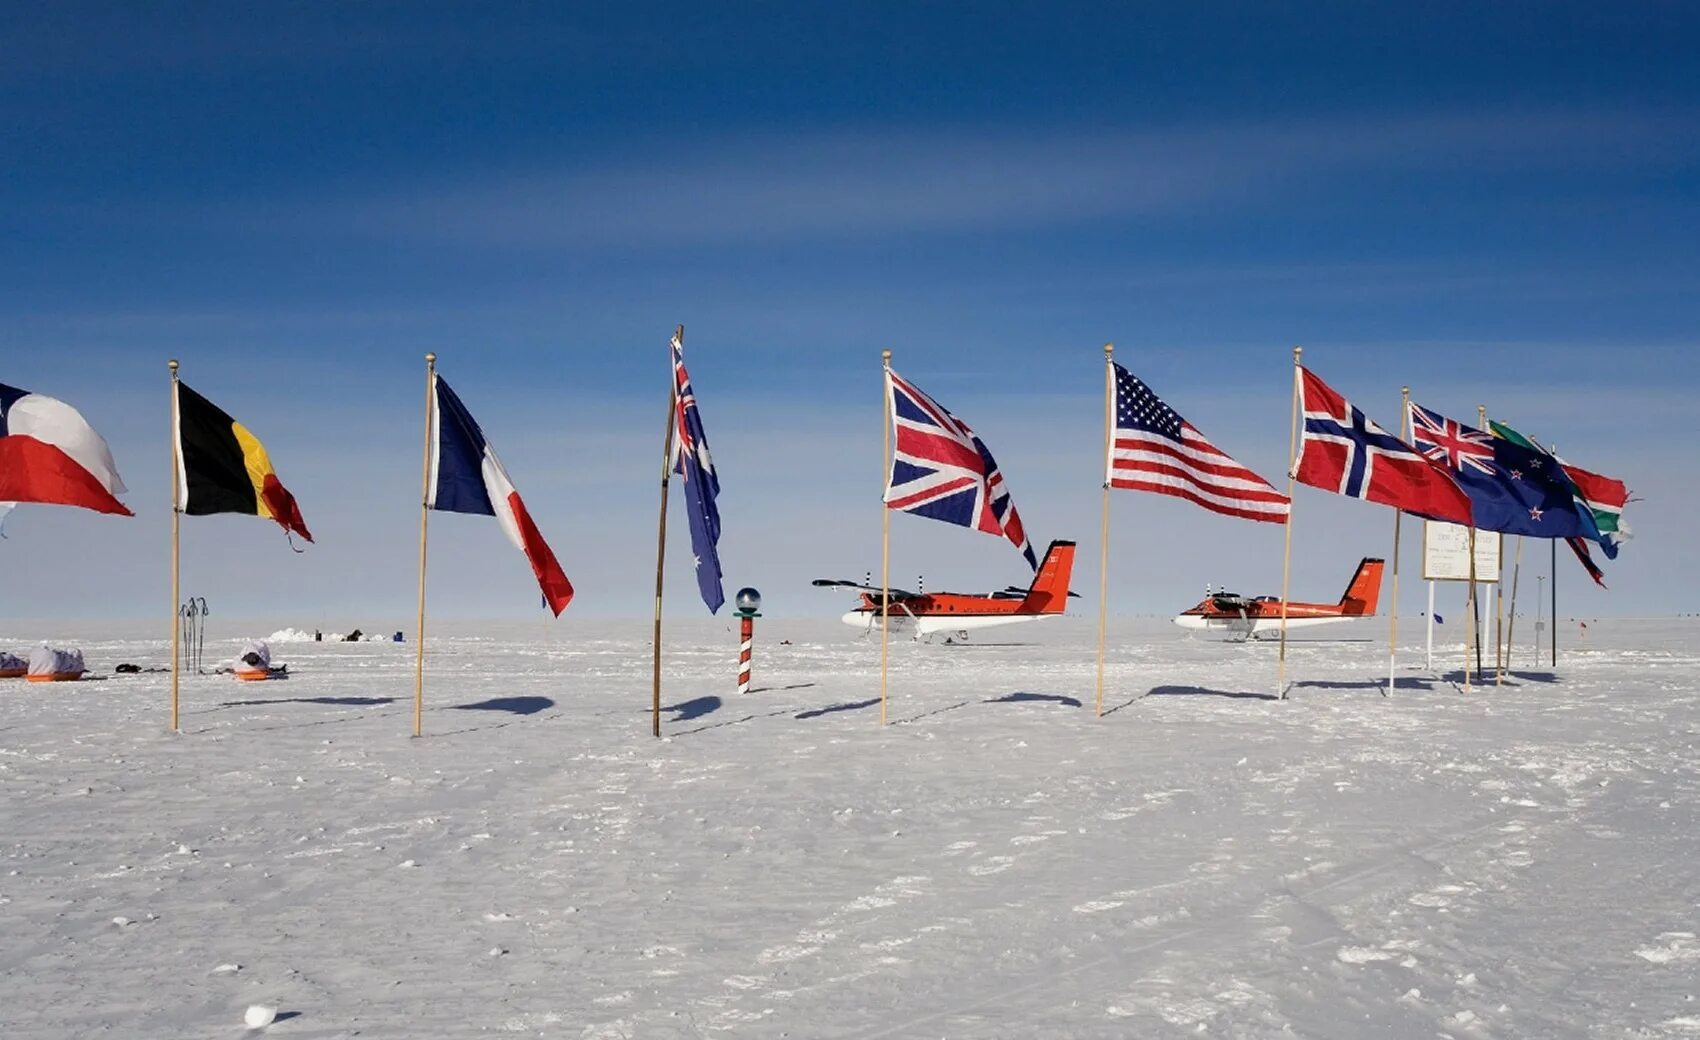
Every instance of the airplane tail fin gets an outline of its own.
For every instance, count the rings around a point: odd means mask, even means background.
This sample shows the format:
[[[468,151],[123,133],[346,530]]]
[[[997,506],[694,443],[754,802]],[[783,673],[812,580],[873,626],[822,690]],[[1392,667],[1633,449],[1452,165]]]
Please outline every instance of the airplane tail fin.
[[[1021,604],[1021,613],[1060,614],[1065,611],[1076,547],[1073,541],[1053,541],[1047,550],[1034,580]]]
[[[1374,616],[1377,611],[1384,566],[1384,560],[1377,558],[1364,558],[1360,563],[1340,601],[1343,616]]]

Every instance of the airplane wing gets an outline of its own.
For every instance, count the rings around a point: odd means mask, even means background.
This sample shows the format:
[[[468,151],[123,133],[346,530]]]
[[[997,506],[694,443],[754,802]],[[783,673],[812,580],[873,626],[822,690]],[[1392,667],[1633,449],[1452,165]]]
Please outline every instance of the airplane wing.
[[[1009,586],[1004,590],[990,594],[992,598],[1003,599],[1025,599],[1030,592],[1028,588],[1013,586]],[[1067,593],[1069,598],[1081,598],[1079,594],[1071,591]]]
[[[814,587],[833,588],[845,588],[877,594],[888,590],[893,601],[917,597],[916,593],[894,587],[883,591],[880,586],[873,586],[851,580],[825,579],[816,579],[811,582]]]

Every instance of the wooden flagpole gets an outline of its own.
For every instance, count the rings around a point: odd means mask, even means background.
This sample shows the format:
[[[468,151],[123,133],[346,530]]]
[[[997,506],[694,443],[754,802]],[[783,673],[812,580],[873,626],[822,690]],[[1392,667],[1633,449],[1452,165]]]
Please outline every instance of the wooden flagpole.
[[[1504,669],[1503,665],[1505,650],[1503,572],[1503,533],[1499,537],[1499,551],[1496,555],[1497,574],[1494,589],[1495,627],[1495,687],[1501,686],[1504,678]],[[1485,405],[1478,405],[1478,430],[1486,431],[1488,427]]]
[[[1396,509],[1393,539],[1392,562],[1392,588],[1390,604],[1389,667],[1389,680],[1384,696],[1388,695],[1394,688],[1396,679],[1397,655],[1396,650],[1398,623],[1398,596],[1401,554],[1401,527],[1403,511]],[[1400,440],[1407,440],[1409,436],[1409,385],[1402,387],[1401,394],[1402,400],[1400,414]]]
[[[1512,595],[1508,620],[1504,653],[1501,663],[1502,673],[1509,669],[1513,646],[1518,591],[1523,543],[1523,536],[1518,535],[1514,561]]]
[[[1099,718],[1103,715],[1106,623],[1107,611],[1107,571],[1109,548],[1110,500],[1113,444],[1115,387],[1113,355],[1113,343],[1106,343],[1104,347],[1105,369],[1105,477],[1103,488],[1101,519],[1101,537],[1100,612],[1098,628],[1096,691],[1096,713]]]
[[[1302,382],[1302,347],[1296,345],[1293,349],[1294,374],[1288,474],[1289,513],[1286,521],[1281,607],[1281,629],[1278,662],[1278,694],[1281,699],[1286,699],[1285,668],[1286,660],[1292,536],[1292,504],[1296,488],[1295,473],[1299,429]]]
[[[885,726],[887,719],[888,683],[889,611],[890,510],[884,499],[885,488],[889,487],[891,461],[892,415],[892,393],[890,375],[891,349],[882,351],[883,374],[882,378],[884,447],[882,458],[882,575],[881,626],[880,726]]]
[[[661,674],[662,607],[664,583],[664,563],[668,497],[673,459],[673,447],[678,399],[678,380],[670,365],[668,401],[661,474],[652,645],[652,736],[659,738],[661,734]],[[678,324],[673,339],[682,346],[683,325]]]
[[[419,557],[418,608],[415,639],[416,661],[415,691],[413,717],[413,737],[422,737],[423,683],[423,668],[425,637],[427,530],[431,484],[432,431],[436,402],[434,369],[436,357],[433,351],[425,355],[427,371],[423,446],[421,510]]]
[[[180,732],[179,709],[179,682],[181,647],[180,600],[180,510],[181,482],[187,478],[179,468],[180,426],[178,396],[178,376],[179,362],[173,359],[168,362],[171,383],[172,515],[171,531],[172,641],[170,722],[172,732]]]
[[[1464,665],[1463,688],[1467,693],[1471,688],[1471,669],[1472,653],[1479,635],[1477,629],[1479,618],[1476,608],[1476,584],[1477,580],[1476,561],[1476,529],[1473,525],[1469,528],[1468,543],[1469,562],[1468,567],[1468,587],[1466,605],[1466,636],[1464,646]]]

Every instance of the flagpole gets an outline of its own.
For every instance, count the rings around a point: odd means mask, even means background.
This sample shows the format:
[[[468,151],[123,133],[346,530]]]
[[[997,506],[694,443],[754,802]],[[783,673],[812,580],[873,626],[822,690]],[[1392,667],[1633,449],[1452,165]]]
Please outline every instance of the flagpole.
[[[1520,573],[1521,558],[1523,547],[1523,536],[1519,535],[1517,539],[1513,572],[1513,582],[1511,603],[1506,635],[1504,654],[1501,664],[1502,673],[1509,669],[1513,652],[1516,611]]]
[[[1495,686],[1499,688],[1503,684],[1504,669],[1503,665],[1505,636],[1504,627],[1503,558],[1503,534],[1500,534],[1498,544],[1499,550],[1496,554],[1496,572],[1494,586],[1495,648],[1496,663]],[[1486,405],[1478,405],[1478,430],[1486,431],[1488,426]]]
[[[1114,418],[1114,402],[1115,392],[1112,343],[1106,343],[1104,347],[1105,365],[1105,473],[1101,514],[1101,537],[1100,612],[1098,630],[1096,691],[1096,713],[1099,718],[1103,715],[1106,623],[1107,611],[1107,573],[1109,546],[1110,497]]]
[[[882,574],[881,629],[880,726],[885,726],[887,718],[889,617],[890,510],[884,499],[884,491],[882,487]],[[884,446],[882,458],[882,485],[888,485],[891,460],[892,415],[890,372],[891,349],[882,351],[882,361],[884,373],[882,377]]]
[[[1479,618],[1476,612],[1476,529],[1473,525],[1469,528],[1468,539],[1468,583],[1466,603],[1466,634],[1464,644],[1464,659],[1463,688],[1467,693],[1471,688],[1471,678],[1470,667],[1472,659],[1472,651],[1479,634],[1477,629]]]
[[[428,352],[425,356],[427,369],[423,447],[421,509],[419,553],[418,609],[415,640],[416,660],[415,691],[413,717],[413,737],[422,737],[423,683],[423,665],[425,642],[427,531],[431,485],[430,467],[432,443],[432,428],[435,409],[435,352]]]
[[[1551,617],[1551,650],[1549,666],[1556,671],[1558,621],[1556,587],[1556,549],[1557,539],[1549,540],[1550,552],[1549,572],[1551,576],[1549,590],[1551,597],[1550,613]],[[1558,465],[1555,443],[1547,451]]]
[[[1425,672],[1433,672],[1433,653],[1435,620],[1434,616],[1436,593],[1436,582],[1428,579],[1428,607],[1427,614]],[[1426,524],[1425,526],[1425,557],[1426,555]]]
[[[1403,510],[1395,510],[1395,517],[1392,558],[1392,587],[1390,611],[1389,660],[1389,679],[1385,696],[1394,689],[1396,679],[1397,657],[1396,651],[1398,622],[1398,598],[1401,552],[1401,527]],[[1407,440],[1409,435],[1409,385],[1402,387],[1401,394],[1402,400],[1400,412],[1400,440]]]
[[[1294,376],[1290,431],[1288,478],[1289,513],[1286,522],[1281,607],[1281,629],[1278,662],[1278,694],[1281,699],[1286,699],[1285,672],[1286,660],[1292,536],[1292,505],[1295,489],[1295,470],[1299,427],[1302,378],[1302,347],[1296,345],[1293,349]]]
[[[181,645],[180,604],[180,510],[181,482],[185,477],[180,472],[178,457],[180,438],[178,396],[177,390],[179,362],[173,359],[168,362],[171,384],[172,510],[171,538],[172,597],[172,643],[170,725],[172,732],[179,732],[179,682]]]
[[[668,497],[672,467],[677,405],[678,381],[676,373],[670,373],[667,414],[665,426],[663,458],[661,471],[652,645],[652,737],[661,737],[661,661],[662,607],[664,583],[664,563]],[[674,339],[682,345],[684,325],[676,326]]]

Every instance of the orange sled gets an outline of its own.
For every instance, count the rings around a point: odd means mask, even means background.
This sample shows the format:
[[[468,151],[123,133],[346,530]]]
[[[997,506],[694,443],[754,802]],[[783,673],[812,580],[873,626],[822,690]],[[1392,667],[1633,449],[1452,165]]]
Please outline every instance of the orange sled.
[[[17,678],[26,676],[27,672],[27,668],[22,669],[0,669],[0,679]]]
[[[34,675],[28,675],[27,680],[33,683],[77,681],[81,680],[84,673],[78,672],[55,673]]]

